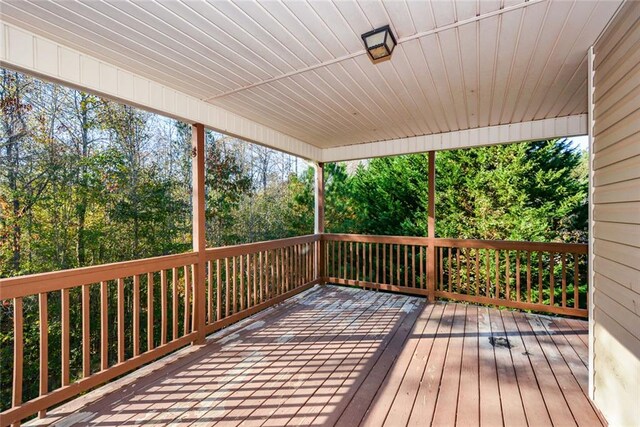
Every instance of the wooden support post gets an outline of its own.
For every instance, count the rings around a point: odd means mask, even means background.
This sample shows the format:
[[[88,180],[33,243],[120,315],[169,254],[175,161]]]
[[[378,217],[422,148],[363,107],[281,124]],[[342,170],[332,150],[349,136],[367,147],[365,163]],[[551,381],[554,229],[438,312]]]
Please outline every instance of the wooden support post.
[[[434,246],[435,240],[435,151],[429,151],[428,156],[428,237],[429,239],[427,251],[427,280],[428,300],[431,302],[435,301],[436,269],[436,251]]]
[[[203,124],[195,124],[192,128],[192,203],[193,251],[198,253],[198,261],[194,269],[194,276],[193,313],[194,323],[192,327],[197,333],[195,344],[204,344],[206,335],[205,330],[205,282],[206,256],[205,252],[206,246],[205,233],[205,133]]]
[[[324,271],[325,261],[325,252],[324,248],[325,242],[321,239],[324,232],[324,163],[317,162],[315,170],[315,210],[314,233],[320,237],[320,239],[315,246],[315,276],[320,279],[320,283],[323,284],[327,273]]]

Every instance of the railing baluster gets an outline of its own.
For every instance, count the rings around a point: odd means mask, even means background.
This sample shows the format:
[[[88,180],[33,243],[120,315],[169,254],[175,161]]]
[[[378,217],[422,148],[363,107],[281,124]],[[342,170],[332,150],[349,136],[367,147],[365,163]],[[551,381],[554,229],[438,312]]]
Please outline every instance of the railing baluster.
[[[254,254],[251,254],[252,261],[253,277],[253,304],[256,305],[259,303],[258,289],[257,270],[257,253],[252,253]]]
[[[543,304],[543,268],[542,257],[542,253],[540,250],[538,253],[538,286],[539,294],[538,298],[539,300],[539,304]]]
[[[280,271],[280,279],[279,281],[282,293],[288,292],[289,290],[287,279],[287,253],[286,248],[281,248],[281,263],[279,273]]]
[[[139,275],[134,275],[133,278],[133,356],[136,356],[140,354],[140,279]]]
[[[238,296],[237,287],[237,258],[235,255],[232,260],[232,306],[231,313],[236,313],[237,311],[237,294]]]
[[[101,317],[100,323],[101,331],[101,370],[106,370],[108,367],[108,285],[107,281],[102,281],[100,284],[100,301],[101,307],[100,311]]]
[[[456,246],[456,274],[457,278],[456,285],[456,292],[461,292],[461,272],[460,265],[461,267],[460,258],[460,248]]]
[[[486,297],[490,297],[491,296],[491,292],[490,271],[490,251],[489,249],[485,249],[486,261],[486,287],[485,291]]]
[[[521,301],[521,288],[520,267],[520,251],[516,251],[516,301],[519,302]]]
[[[246,308],[245,301],[245,276],[244,278],[245,273],[244,264],[242,255],[240,255],[239,258],[239,263],[240,285],[240,309],[243,310]]]
[[[61,357],[61,367],[62,377],[61,381],[63,386],[69,385],[70,380],[70,313],[69,308],[70,290],[67,288],[61,291],[61,348],[62,352]]]
[[[465,293],[467,294],[471,294],[470,289],[471,284],[470,273],[471,268],[470,265],[470,255],[471,251],[469,248],[465,248],[464,253],[466,268],[466,276]]]
[[[573,255],[574,263],[574,308],[578,309],[579,307],[579,268],[578,255],[574,253]]]
[[[400,244],[396,244],[396,275],[397,285],[401,287],[401,279],[400,281],[401,268],[400,263],[401,265],[400,252]]]
[[[213,303],[213,261],[207,261],[207,293],[208,291],[207,300],[207,306],[208,324],[212,324],[214,320]]]
[[[420,264],[420,284],[418,285],[420,289],[425,289],[426,287],[424,281],[424,246],[420,246],[420,252],[418,255],[418,260]]]
[[[150,272],[147,275],[147,351],[153,350],[154,346],[154,273]],[[186,269],[185,271],[185,277],[187,274]]]
[[[532,277],[531,272],[531,252],[527,250],[527,302],[532,302],[531,289],[531,281]]]
[[[549,290],[550,301],[549,305],[553,306],[554,304],[555,306],[555,276],[554,272],[555,262],[555,256],[553,252],[550,252],[550,264],[549,268],[550,278],[550,292]]]
[[[82,285],[82,308],[81,306],[82,313],[82,371],[84,379],[85,378],[91,375],[90,356],[90,285]]]
[[[173,268],[172,271],[172,340],[175,340],[178,336],[178,319],[179,315],[178,308],[178,286],[179,272],[178,268]]]
[[[167,286],[167,270],[162,268],[161,273],[161,332],[160,341],[161,345],[167,344],[167,332],[168,324],[167,313],[168,309]],[[209,270],[209,289],[211,289],[211,272]],[[209,316],[209,320],[211,323],[211,307],[210,305]],[[209,290],[209,301],[211,304],[211,290]],[[211,270],[211,262],[209,263],[209,269]]]
[[[404,253],[404,286],[409,286],[408,273],[408,246],[403,244],[402,248]]]
[[[382,244],[383,252],[383,267],[382,272],[383,278],[382,283],[384,284],[388,283],[386,279],[387,279],[386,269],[387,263],[387,259],[386,250],[387,244],[385,243]]]
[[[251,301],[251,269],[250,254],[246,254],[246,261],[245,259],[246,265],[246,301],[247,307],[251,307],[252,306]]]
[[[480,262],[479,264],[480,256],[480,248],[477,248],[475,254],[475,295],[478,296],[480,295],[481,282],[480,275]]]
[[[225,317],[228,317],[230,314],[230,290],[229,292],[231,282],[230,273],[230,267],[229,256],[225,260]]]
[[[262,250],[259,254],[259,286],[260,302],[262,303],[264,299],[263,290],[263,280],[264,272],[263,257],[263,253]]]
[[[562,279],[562,294],[561,299],[562,303],[562,307],[566,307],[567,287],[566,266],[566,254],[562,253],[561,257]]]
[[[41,293],[38,295],[39,307],[39,335],[40,339],[39,346],[39,395],[42,396],[48,393],[48,293]],[[45,410],[39,412],[40,419],[46,415],[46,411]]]
[[[452,270],[452,251],[450,246],[448,249],[448,292],[452,292],[453,288],[452,283],[453,279]]]
[[[183,330],[183,335],[187,335],[190,331],[190,322],[191,312],[190,308],[191,290],[191,278],[189,272],[190,269],[188,265],[183,267],[184,283],[184,307]]]
[[[438,249],[440,260],[439,258],[440,270],[440,281],[439,290],[444,291],[444,249],[441,245]]]
[[[507,300],[511,300],[511,287],[510,266],[510,251],[506,249],[505,254],[506,270],[505,279],[506,277],[505,286],[505,299]]]
[[[495,277],[496,281],[495,286],[495,298],[501,299],[500,298],[500,252],[499,250],[495,250]]]
[[[23,321],[23,302],[22,298],[13,298],[13,327],[14,331],[13,360],[13,381],[12,406],[15,407],[21,405],[22,401],[23,381],[23,348],[24,344]]]
[[[124,278],[119,278],[117,281],[117,308],[118,312],[117,317],[117,323],[118,329],[117,334],[118,346],[118,363],[124,362],[125,356],[125,336],[124,313]]]

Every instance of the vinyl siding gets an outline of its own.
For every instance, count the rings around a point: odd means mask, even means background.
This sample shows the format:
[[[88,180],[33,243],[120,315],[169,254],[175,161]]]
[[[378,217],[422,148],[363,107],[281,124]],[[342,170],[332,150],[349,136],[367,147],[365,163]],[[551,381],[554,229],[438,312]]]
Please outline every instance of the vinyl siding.
[[[640,53],[640,2],[628,1],[594,47],[593,174],[593,250],[594,254],[593,329],[593,394],[595,403],[612,426],[636,426],[640,419],[640,407],[638,399],[640,395]]]

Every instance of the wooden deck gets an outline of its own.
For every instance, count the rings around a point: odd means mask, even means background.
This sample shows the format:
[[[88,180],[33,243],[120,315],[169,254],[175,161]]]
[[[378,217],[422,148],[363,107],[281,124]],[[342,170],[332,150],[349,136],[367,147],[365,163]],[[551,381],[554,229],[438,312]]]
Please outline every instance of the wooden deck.
[[[539,426],[602,425],[601,420],[587,397],[587,322],[525,314],[454,303],[426,304],[422,298],[327,285],[316,287],[211,338],[204,347],[191,347],[147,367],[143,371],[121,379],[57,409],[33,424],[55,423],[110,426],[157,425],[203,426],[262,425],[386,425]]]

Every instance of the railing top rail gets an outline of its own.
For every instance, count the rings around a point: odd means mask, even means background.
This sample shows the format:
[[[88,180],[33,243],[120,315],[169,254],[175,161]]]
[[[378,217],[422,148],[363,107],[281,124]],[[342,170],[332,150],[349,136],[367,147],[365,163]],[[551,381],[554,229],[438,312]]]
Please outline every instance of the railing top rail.
[[[197,263],[198,259],[197,252],[186,253],[156,257],[87,267],[27,275],[10,278],[0,279],[0,299],[7,299],[21,297],[94,283],[142,274],[152,271],[157,271]]]
[[[435,238],[435,247],[460,247],[486,249],[511,250],[515,250],[565,253],[586,254],[588,251],[588,244],[552,242],[539,242],[517,241],[492,240],[459,239]]]
[[[588,244],[583,244],[548,242],[509,241],[501,240],[459,239],[441,238],[434,238],[434,246],[439,247],[459,247],[485,249],[536,251],[548,252],[567,253],[586,254],[588,250]],[[322,240],[351,242],[370,243],[404,244],[411,245],[428,245],[430,240],[428,237],[402,236],[369,235],[353,234],[334,234],[328,233],[322,235]]]
[[[425,237],[403,236],[370,235],[356,234],[341,234],[327,233],[322,235],[322,240],[329,241],[357,242],[364,243],[376,243],[399,244],[428,245],[429,238]]]
[[[263,251],[277,249],[299,244],[315,242],[320,240],[320,235],[315,234],[307,235],[268,241],[259,242],[211,248],[206,249],[207,260],[223,259],[229,257],[248,254]]]

